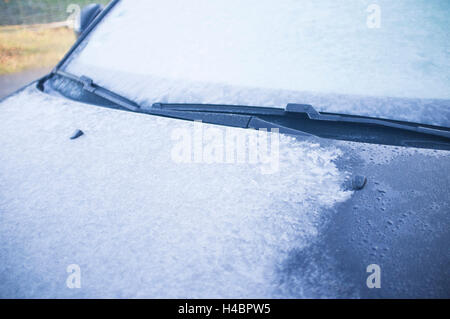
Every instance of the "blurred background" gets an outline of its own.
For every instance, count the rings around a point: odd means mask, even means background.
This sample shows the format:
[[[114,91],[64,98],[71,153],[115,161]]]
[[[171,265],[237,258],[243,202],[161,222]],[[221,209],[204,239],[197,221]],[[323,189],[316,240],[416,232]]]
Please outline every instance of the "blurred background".
[[[87,4],[94,3],[107,4],[110,0],[0,0],[0,99],[28,83],[49,72],[63,56],[76,40],[73,28],[80,11]]]

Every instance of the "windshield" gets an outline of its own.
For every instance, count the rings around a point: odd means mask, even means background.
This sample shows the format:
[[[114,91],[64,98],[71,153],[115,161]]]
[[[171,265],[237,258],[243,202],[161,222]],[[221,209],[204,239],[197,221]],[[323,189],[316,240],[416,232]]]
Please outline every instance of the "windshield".
[[[239,1],[235,0],[203,1],[132,0],[119,2],[66,63],[65,69],[73,74],[90,76],[98,83],[143,105],[149,105],[153,102],[238,104],[282,107],[288,103],[310,103],[320,110],[378,116],[443,125],[448,125],[449,118],[441,111],[450,109],[450,46],[449,27],[450,1],[377,1],[376,6],[370,1],[327,0]],[[423,105],[429,108],[427,117],[423,115]]]

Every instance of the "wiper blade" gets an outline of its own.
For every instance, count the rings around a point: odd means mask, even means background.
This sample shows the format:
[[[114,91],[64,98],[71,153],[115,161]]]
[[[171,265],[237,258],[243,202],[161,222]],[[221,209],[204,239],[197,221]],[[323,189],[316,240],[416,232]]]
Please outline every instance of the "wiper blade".
[[[420,133],[428,134],[450,138],[450,130],[446,128],[409,122],[352,115],[347,115],[334,113],[320,112],[316,111],[311,105],[305,104],[287,104],[286,109],[267,107],[249,106],[227,105],[199,104],[182,104],[154,103],[152,109],[158,109],[174,111],[193,112],[211,112],[229,114],[237,114],[259,116],[289,116],[291,117],[306,116],[309,120],[350,123],[368,125],[375,125],[394,128],[404,130]]]
[[[316,111],[311,105],[303,104],[289,104],[284,108],[231,105],[172,103],[155,103],[149,107],[141,107],[136,103],[111,91],[93,83],[92,79],[83,76],[79,77],[63,71],[57,70],[53,73],[83,84],[83,89],[112,103],[131,111],[161,116],[221,125],[245,128],[268,129],[278,128],[280,133],[299,135],[312,135],[324,138],[368,143],[436,149],[450,150],[450,128],[402,121],[361,116],[323,112]]]
[[[450,128],[402,121],[361,116],[322,112],[317,112],[311,105],[303,104],[288,104],[284,109],[252,106],[215,105],[205,104],[178,104],[156,103],[152,105],[151,112],[161,115],[168,114],[172,117],[184,119],[201,119],[205,122],[222,125],[213,117],[211,121],[211,113],[215,116],[239,115],[241,121],[231,123],[239,127],[261,129],[278,128],[281,133],[301,135],[312,135],[332,139],[379,144],[450,150]],[[207,114],[210,118],[202,118]],[[242,123],[245,118],[247,124]]]

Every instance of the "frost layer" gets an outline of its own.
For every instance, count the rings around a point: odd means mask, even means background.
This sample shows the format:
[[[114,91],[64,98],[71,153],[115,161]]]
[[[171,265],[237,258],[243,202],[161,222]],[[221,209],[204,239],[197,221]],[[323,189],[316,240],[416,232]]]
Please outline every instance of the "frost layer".
[[[340,188],[345,175],[338,171],[333,161],[340,153],[338,149],[300,141],[281,135],[280,140],[280,170],[277,174],[263,175],[257,166],[250,164],[176,164],[171,159],[171,133],[175,127],[191,128],[192,123],[90,106],[39,93],[30,88],[2,102],[0,110],[0,297],[303,297],[282,292],[295,290],[281,288],[280,273],[282,264],[292,250],[301,250],[315,239],[323,211],[351,196]],[[81,269],[81,289],[67,289],[66,284],[66,266],[77,263]],[[69,139],[75,129],[82,129],[86,134],[75,141]],[[247,134],[245,130],[236,129],[237,134]]]
[[[381,14],[381,26],[375,30],[367,27],[369,1],[303,1],[285,0],[276,2],[263,0],[251,1],[159,1],[135,0],[121,2],[98,27],[89,39],[89,43],[67,65],[68,70],[79,75],[88,75],[104,85],[144,105],[156,102],[187,102],[240,104],[284,107],[287,103],[309,103],[322,110],[354,113],[445,125],[450,124],[450,69],[448,27],[449,1],[377,1]]]

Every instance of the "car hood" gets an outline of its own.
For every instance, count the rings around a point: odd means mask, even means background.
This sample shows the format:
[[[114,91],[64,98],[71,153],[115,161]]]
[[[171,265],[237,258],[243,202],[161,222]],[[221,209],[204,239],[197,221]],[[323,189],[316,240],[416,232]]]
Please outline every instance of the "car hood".
[[[193,132],[195,123],[93,106],[42,93],[31,85],[0,104],[0,271],[0,297],[173,297],[177,298],[194,297],[362,297],[449,296],[448,248],[450,169],[449,152],[365,144],[301,137],[279,136],[278,170],[268,172],[262,163],[215,163],[195,162],[177,162],[174,157],[180,132]],[[366,285],[366,266],[377,263],[383,271],[383,289],[368,289]],[[67,266],[77,264],[81,270],[81,289],[67,289]],[[367,184],[357,192],[351,186],[355,174],[367,177]],[[226,128],[238,135],[247,133],[248,129]],[[84,135],[76,139],[70,139],[75,130],[82,130]],[[199,124],[204,131],[218,128],[212,125]]]

